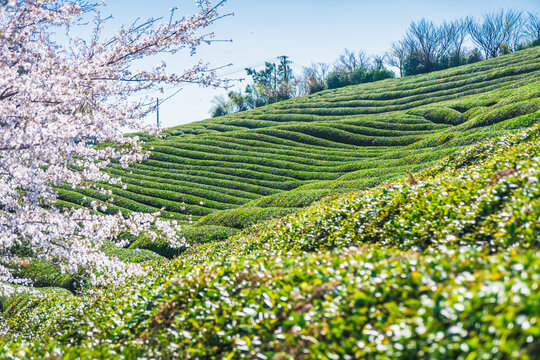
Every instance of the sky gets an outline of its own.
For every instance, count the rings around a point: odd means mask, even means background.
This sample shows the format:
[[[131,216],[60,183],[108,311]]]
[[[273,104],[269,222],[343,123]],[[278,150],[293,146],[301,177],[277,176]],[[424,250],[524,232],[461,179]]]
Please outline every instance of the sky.
[[[244,69],[248,67],[263,68],[265,61],[275,61],[276,56],[287,55],[293,62],[293,69],[297,75],[302,72],[302,67],[318,62],[333,63],[345,48],[355,51],[364,50],[369,54],[382,54],[388,50],[392,42],[401,39],[411,21],[427,18],[436,23],[470,15],[478,17],[487,12],[511,8],[540,13],[540,0],[370,0],[229,0],[221,10],[222,14],[235,13],[218,21],[207,30],[215,33],[216,39],[233,41],[215,43],[201,47],[197,54],[192,57],[186,52],[164,57],[170,71],[179,72],[201,59],[216,67],[232,64],[217,73],[221,76],[231,78],[247,78]],[[160,121],[163,127],[170,127],[208,118],[214,95],[226,95],[226,90],[200,87],[196,85],[188,85],[160,106]],[[107,0],[108,5],[102,11],[104,15],[113,14],[114,18],[109,24],[111,29],[121,24],[129,24],[137,18],[167,16],[171,7],[179,7],[178,14],[185,15],[195,12],[195,0]],[[176,88],[167,90],[164,94],[150,93],[163,99],[176,92]],[[152,66],[162,59],[150,59],[144,65]],[[236,85],[235,89],[244,89],[245,81]],[[155,123],[155,114],[145,120]]]

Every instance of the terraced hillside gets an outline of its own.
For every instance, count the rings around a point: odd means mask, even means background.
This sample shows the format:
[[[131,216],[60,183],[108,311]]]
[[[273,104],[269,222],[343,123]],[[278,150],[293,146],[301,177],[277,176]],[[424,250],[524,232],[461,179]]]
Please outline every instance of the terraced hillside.
[[[130,279],[120,286],[108,286],[75,295],[57,288],[33,294],[23,287],[0,300],[0,338],[0,359],[374,359],[514,359],[537,360],[540,346],[540,126],[532,128],[471,146],[416,174],[416,184],[407,178],[360,192],[335,195],[287,217],[264,222],[229,240],[194,246],[173,260],[146,263],[144,275]]]
[[[166,129],[164,139],[146,138],[152,153],[148,160],[125,169],[115,164],[108,168],[108,173],[122,177],[125,186],[103,185],[114,194],[114,206],[109,206],[107,212],[138,211],[153,212],[163,208],[164,216],[195,224],[185,228],[197,236],[197,229],[223,237],[237,229],[259,220],[292,212],[330,194],[363,189],[426,167],[466,145],[516,129],[533,125],[540,117],[540,46],[483,62],[424,75],[388,80],[327,91],[236,114]],[[92,190],[60,189],[60,206],[86,205],[94,199],[106,200],[107,196]]]
[[[252,111],[168,129],[164,140],[147,138],[152,158],[123,170],[114,163],[107,171],[124,179],[123,187],[104,184],[116,201],[106,211],[156,211],[165,207],[164,215],[185,221],[184,234],[195,245],[180,254],[163,243],[153,243],[143,237],[133,240],[128,250],[107,242],[102,250],[127,262],[138,262],[144,271],[122,283],[95,288],[75,276],[60,271],[59,264],[21,257],[13,264],[16,277],[32,279],[37,288],[4,284],[0,288],[0,359],[108,359],[161,358],[298,359],[536,359],[540,349],[540,124],[540,47],[472,65],[426,75],[345,88],[277,104]],[[59,206],[84,206],[94,199],[106,200],[108,196],[97,191],[61,188]],[[263,222],[234,236],[229,236],[251,222],[292,212],[286,216]]]

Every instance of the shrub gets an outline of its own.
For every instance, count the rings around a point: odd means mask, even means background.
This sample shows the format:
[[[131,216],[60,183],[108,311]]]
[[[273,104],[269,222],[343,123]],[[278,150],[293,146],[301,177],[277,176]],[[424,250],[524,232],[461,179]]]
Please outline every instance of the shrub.
[[[223,241],[229,237],[238,233],[238,230],[229,227],[213,226],[197,226],[182,225],[181,236],[186,239],[187,244],[191,245]],[[183,253],[186,250],[183,248],[172,248],[169,243],[163,240],[152,240],[147,236],[142,235],[130,244],[130,249],[145,249],[165,257],[171,259]]]
[[[231,210],[217,211],[206,216],[197,221],[196,226],[211,225],[224,226],[241,229],[258,222],[272,218],[280,217],[292,212],[297,209],[288,208],[270,207],[266,208],[250,207],[246,207]]]
[[[327,79],[326,80],[326,87],[329,89],[335,89],[339,88],[344,87],[350,84],[349,76],[345,73],[340,71],[335,71],[328,75]]]
[[[427,119],[431,121],[436,123],[440,123],[452,125],[458,125],[464,122],[465,120],[464,116],[460,112],[450,108],[442,106],[433,106],[431,107],[424,107],[411,110],[408,113],[422,116]]]

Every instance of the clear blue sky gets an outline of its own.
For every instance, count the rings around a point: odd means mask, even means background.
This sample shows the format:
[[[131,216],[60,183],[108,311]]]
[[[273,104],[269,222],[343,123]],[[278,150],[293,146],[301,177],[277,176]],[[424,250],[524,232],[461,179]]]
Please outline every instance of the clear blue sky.
[[[292,68],[300,73],[302,65],[308,65],[313,62],[333,62],[344,49],[358,50],[363,49],[369,54],[383,54],[392,42],[401,38],[411,21],[425,17],[437,23],[459,17],[470,15],[477,16],[503,8],[513,8],[529,11],[540,12],[540,0],[369,0],[229,0],[221,13],[235,12],[234,16],[222,19],[211,28],[218,39],[232,39],[233,43],[216,43],[202,48],[193,59],[188,54],[182,53],[166,58],[170,70],[179,71],[195,61],[202,58],[217,66],[232,63],[230,68],[222,70],[221,74],[232,74],[228,77],[245,77],[244,67],[263,63],[280,55],[287,55],[298,65]],[[188,86],[161,107],[161,118],[163,125],[168,127],[208,118],[212,98],[218,94],[225,94],[225,91],[195,86]],[[128,24],[138,17],[144,18],[167,15],[170,7],[178,6],[180,15],[193,12],[195,0],[109,0],[103,13],[115,15],[113,24]],[[238,88],[246,86],[244,81]]]

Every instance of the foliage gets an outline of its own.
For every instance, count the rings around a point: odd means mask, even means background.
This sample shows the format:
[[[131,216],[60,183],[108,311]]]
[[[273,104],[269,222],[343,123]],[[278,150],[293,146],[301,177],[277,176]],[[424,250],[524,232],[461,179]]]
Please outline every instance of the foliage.
[[[501,9],[500,11],[483,15],[481,22],[471,17],[457,19],[437,25],[426,19],[412,22],[402,40],[393,43],[387,54],[389,64],[398,68],[401,76],[405,76],[419,74],[477,62],[485,58],[492,58],[522,49],[530,42],[534,43],[540,33],[538,29],[538,16],[534,13],[529,13],[527,18],[521,11],[511,9],[507,10]],[[477,47],[468,50],[463,46],[468,37]]]
[[[277,58],[280,60],[279,64],[271,63],[265,63],[265,69],[260,71],[250,68],[246,69],[247,74],[253,78],[254,87],[256,88],[260,98],[257,107],[267,105],[272,103],[289,99],[295,95],[295,80],[292,69],[290,67],[291,62],[288,58],[288,56],[281,56]]]
[[[324,196],[369,188],[402,176],[407,171],[419,171],[465,146],[535,124],[539,120],[538,47],[475,64],[424,75],[364,84],[326,91],[308,97],[292,99],[249,111],[164,130],[165,138],[149,138],[146,147],[152,150],[150,158],[124,169],[114,161],[104,170],[112,176],[122,178],[122,184],[101,184],[110,194],[91,189],[61,188],[59,194],[63,206],[89,206],[92,201],[107,202],[107,211],[129,213],[134,211],[161,212],[163,216],[181,222],[182,228],[195,229],[201,224],[241,228],[254,222],[286,213],[308,205]],[[158,241],[150,241],[143,246],[168,257],[182,253],[184,249],[173,250]],[[198,230],[209,240],[214,240],[213,231]]]
[[[327,79],[326,80],[326,85],[328,89],[334,89],[343,87],[349,85],[349,79],[348,74],[339,71],[335,71],[335,72],[330,73]]]
[[[212,117],[218,117],[253,109],[307,94],[312,94],[328,89],[334,89],[347,86],[377,81],[395,77],[394,73],[384,68],[382,58],[371,64],[364,52],[360,52],[359,58],[346,48],[344,53],[340,57],[334,67],[323,63],[314,64],[309,68],[305,68],[303,77],[297,78],[290,67],[291,62],[287,56],[281,56],[279,64],[266,62],[264,69],[259,71],[251,68],[246,69],[248,75],[252,77],[254,83],[246,86],[245,91],[229,91],[227,100],[220,96],[216,96],[213,100],[214,104],[210,112]]]
[[[97,219],[106,214],[128,217],[137,211],[152,212],[183,222],[179,235],[189,247],[181,247],[132,229],[119,228],[113,242],[101,242],[100,252],[128,263],[138,263],[139,275],[111,282],[93,282],[64,271],[62,258],[34,259],[25,244],[10,248],[11,262],[3,265],[19,278],[33,278],[36,288],[0,283],[0,358],[314,358],[385,358],[532,359],[540,352],[539,262],[540,174],[540,120],[539,48],[531,48],[483,62],[435,73],[340,88],[166,130],[163,138],[145,136],[149,158],[125,168],[119,159],[112,159],[103,169],[107,177],[76,187],[53,181],[59,200],[44,210],[86,211]],[[363,54],[345,53],[338,62],[349,78],[365,79],[367,75]],[[148,226],[144,229],[160,234],[171,230],[166,226]],[[90,274],[98,280],[108,268]],[[378,58],[372,72],[383,70]],[[109,177],[122,177],[122,182],[107,181]],[[92,149],[101,150],[108,145],[101,143]]]
[[[305,69],[302,84],[305,93],[311,94],[328,89],[335,89],[351,85],[355,85],[365,83],[391,78],[395,76],[392,72],[384,68],[382,60],[377,61],[375,56],[373,63],[364,51],[360,51],[358,55],[345,48],[344,52],[338,59],[333,67],[328,64],[319,63]]]
[[[210,225],[225,226],[238,229],[246,228],[251,225],[266,219],[283,216],[295,210],[296,209],[290,209],[279,207],[267,207],[261,208],[253,206],[236,209],[213,212],[213,213],[199,220],[195,225]]]
[[[220,242],[236,234],[238,231],[230,227],[210,226],[192,226],[186,225],[182,227],[181,234],[189,245],[195,245],[210,242]],[[129,248],[132,249],[145,249],[170,259],[178,256],[186,250],[173,247],[167,242],[162,240],[152,240],[150,237],[142,235],[135,239],[131,244]]]
[[[253,84],[247,85],[244,93],[232,91],[228,92],[228,101],[218,96],[213,99],[214,106],[211,110],[212,117],[217,117],[237,112],[241,112],[292,98],[296,95],[296,81],[287,56],[279,56],[279,64],[266,62],[263,70],[258,71],[253,68],[246,68],[247,75],[252,77]]]
[[[11,312],[6,320],[15,335],[33,336],[31,340],[14,336],[10,342],[0,340],[1,354],[8,359],[51,355],[82,358],[163,357],[199,358],[203,357],[313,359],[348,355],[355,358],[379,359],[442,358],[533,359],[538,352],[540,333],[538,231],[540,183],[539,153],[540,129],[538,125],[532,129],[478,144],[453,155],[419,174],[374,189],[326,199],[297,214],[260,224],[227,241],[200,245],[162,267],[149,267],[147,276],[122,288],[109,287],[105,291],[79,298],[62,294],[34,295],[24,300],[25,311]]]
[[[313,94],[322,91],[326,89],[326,85],[325,83],[329,72],[331,68],[330,64],[322,63],[312,63],[310,67],[304,68],[304,72],[301,84],[303,88],[303,94]],[[352,59],[355,63],[357,62],[356,57]]]
[[[412,22],[401,40],[393,42],[390,49],[383,55],[368,56],[363,50],[356,53],[347,49],[339,56],[334,65],[322,63],[312,63],[310,67],[305,67],[303,76],[295,80],[287,56],[282,56],[280,65],[266,62],[264,70],[247,69],[248,75],[252,76],[255,85],[247,85],[245,93],[230,91],[228,101],[219,96],[214,98],[214,105],[210,112],[213,118],[251,109],[292,98],[296,94],[300,96],[318,93],[325,90],[382,80],[395,77],[393,72],[385,68],[384,63],[398,68],[400,77],[427,73],[473,63],[507,54],[533,46],[538,43],[540,36],[540,21],[537,13],[529,12],[527,18],[522,11],[503,9],[497,12],[483,15],[483,23],[471,17],[457,19],[437,25],[425,18]],[[469,37],[477,46],[470,49],[463,47]]]

